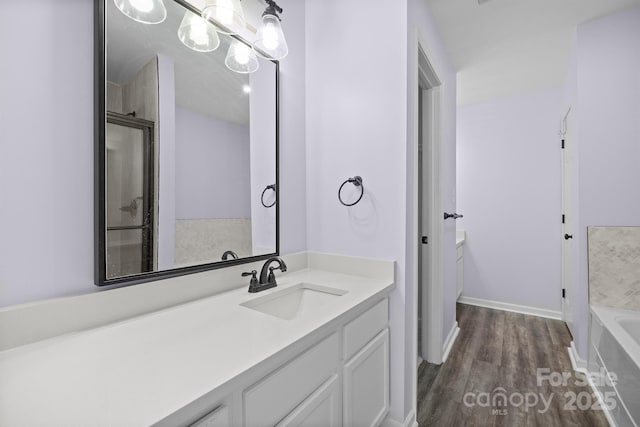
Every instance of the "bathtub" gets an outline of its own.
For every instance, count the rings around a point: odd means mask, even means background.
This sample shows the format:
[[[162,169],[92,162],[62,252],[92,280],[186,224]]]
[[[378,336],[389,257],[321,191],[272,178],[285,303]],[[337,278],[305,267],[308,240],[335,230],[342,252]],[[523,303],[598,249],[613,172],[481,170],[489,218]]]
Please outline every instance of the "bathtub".
[[[590,349],[588,363],[595,390],[605,402],[615,400],[615,404],[608,410],[609,420],[619,427],[640,427],[640,312],[617,309],[607,307],[591,306]]]

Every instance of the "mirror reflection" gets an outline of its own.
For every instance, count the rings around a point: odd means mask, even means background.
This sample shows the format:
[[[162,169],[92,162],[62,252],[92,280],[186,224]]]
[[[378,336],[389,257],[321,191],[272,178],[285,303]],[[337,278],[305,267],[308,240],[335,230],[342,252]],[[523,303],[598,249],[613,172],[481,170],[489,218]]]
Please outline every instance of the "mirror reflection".
[[[105,280],[147,273],[277,253],[276,94],[277,66],[275,62],[260,60],[258,71],[248,74],[231,71],[224,63],[230,46],[240,42],[216,31],[213,25],[201,19],[176,1],[165,1],[166,18],[158,24],[141,23],[127,16],[111,1],[105,1],[106,37],[106,101],[104,154],[105,244]]]

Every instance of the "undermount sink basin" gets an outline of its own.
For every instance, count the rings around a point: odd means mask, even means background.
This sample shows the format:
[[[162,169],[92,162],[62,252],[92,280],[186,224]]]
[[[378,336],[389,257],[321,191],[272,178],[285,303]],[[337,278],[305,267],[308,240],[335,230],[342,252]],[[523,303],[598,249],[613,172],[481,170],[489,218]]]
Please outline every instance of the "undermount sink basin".
[[[330,304],[338,298],[347,293],[347,291],[343,290],[319,285],[306,283],[301,283],[291,287],[260,297],[255,298],[239,305],[286,320],[291,320],[302,316],[309,311],[314,310],[323,305]]]

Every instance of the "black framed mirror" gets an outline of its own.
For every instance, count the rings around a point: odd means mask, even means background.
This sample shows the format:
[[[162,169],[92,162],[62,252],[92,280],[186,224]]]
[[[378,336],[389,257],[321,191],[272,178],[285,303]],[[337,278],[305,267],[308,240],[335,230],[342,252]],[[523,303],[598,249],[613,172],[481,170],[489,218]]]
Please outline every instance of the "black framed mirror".
[[[238,35],[214,34],[220,44],[202,49],[207,33],[200,27],[183,28],[190,18],[200,19],[200,11],[184,0],[163,0],[167,17],[160,23],[150,24],[139,22],[124,14],[112,0],[98,0],[95,5],[95,137],[94,148],[95,284],[99,286],[134,284],[260,260],[279,254],[278,94],[279,62],[260,59],[258,71],[238,74],[225,66],[227,52],[238,44],[251,46]]]

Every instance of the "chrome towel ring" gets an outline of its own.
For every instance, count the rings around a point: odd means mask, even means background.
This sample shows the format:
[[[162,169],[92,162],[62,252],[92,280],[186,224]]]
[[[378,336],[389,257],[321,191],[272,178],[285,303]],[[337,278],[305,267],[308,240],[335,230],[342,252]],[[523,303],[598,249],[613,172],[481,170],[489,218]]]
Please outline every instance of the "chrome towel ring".
[[[272,204],[268,205],[264,202],[264,198],[265,194],[268,190],[274,190],[272,191],[276,192],[276,184],[271,184],[273,185],[267,185],[265,189],[263,191],[261,197],[261,201],[262,205],[266,208],[270,208],[274,206],[275,205],[277,200],[274,200]]]
[[[343,182],[339,188],[338,193],[338,198],[341,204],[348,207],[356,205],[362,199],[364,192],[363,180],[361,176],[356,176],[347,179]],[[341,194],[342,188],[348,183],[353,183],[356,187],[360,187],[361,191],[360,195],[356,201],[352,203],[345,203],[342,199]]]

